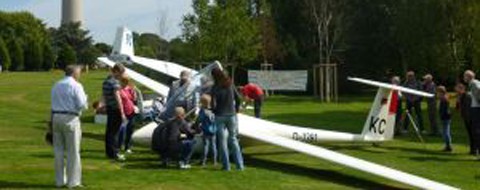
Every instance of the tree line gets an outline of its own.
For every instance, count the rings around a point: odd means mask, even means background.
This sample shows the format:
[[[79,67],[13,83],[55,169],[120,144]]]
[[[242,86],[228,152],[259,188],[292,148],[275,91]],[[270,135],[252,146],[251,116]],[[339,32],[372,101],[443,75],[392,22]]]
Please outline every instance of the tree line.
[[[181,24],[182,32],[180,36],[169,41],[154,33],[134,34],[136,54],[143,56],[177,62],[191,67],[196,63],[218,60],[239,69],[238,79],[244,78],[246,69],[259,69],[262,63],[272,63],[275,69],[311,69],[313,64],[326,63],[339,63],[341,79],[348,75],[379,79],[395,74],[401,74],[409,70],[414,70],[420,73],[432,73],[440,80],[453,82],[463,69],[475,69],[479,66],[480,50],[480,2],[475,0],[366,0],[362,1],[346,0],[309,0],[287,1],[261,0],[192,0],[193,12],[185,15]],[[47,28],[43,22],[26,12],[8,13],[0,11],[0,61],[7,70],[45,70],[55,67],[61,67],[68,63],[75,62],[85,64],[92,64],[97,56],[110,53],[111,46],[101,43],[95,44],[88,32],[74,23],[55,28]]]
[[[57,28],[48,28],[45,23],[28,12],[4,12],[0,11],[0,63],[4,70],[15,71],[40,71],[49,70],[53,68],[63,68],[68,64],[94,64],[97,57],[103,54],[110,53],[111,48],[109,45],[102,43],[95,44],[88,30],[82,29],[79,23],[73,23],[65,24]]]
[[[193,13],[184,16],[182,41],[196,61],[208,61],[213,59],[231,63],[238,67],[259,68],[261,63],[272,63],[276,69],[311,69],[313,64],[326,63],[339,63],[341,78],[350,75],[379,79],[385,79],[388,75],[403,74],[409,69],[422,73],[433,73],[441,81],[454,81],[462,70],[479,67],[480,49],[480,1],[472,0],[399,0],[395,1],[385,0],[366,0],[362,1],[346,0],[309,0],[287,1],[263,0],[217,0],[213,1],[203,0],[193,0]]]

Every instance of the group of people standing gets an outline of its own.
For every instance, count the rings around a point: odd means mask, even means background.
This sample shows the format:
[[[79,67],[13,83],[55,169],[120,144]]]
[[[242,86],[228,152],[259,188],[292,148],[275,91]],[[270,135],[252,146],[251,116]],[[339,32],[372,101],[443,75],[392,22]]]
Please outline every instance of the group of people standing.
[[[180,168],[186,169],[190,167],[189,163],[196,141],[194,137],[199,133],[203,134],[204,151],[201,165],[206,165],[209,150],[213,153],[213,163],[217,163],[217,147],[219,147],[221,161],[223,170],[230,170],[230,158],[232,157],[236,165],[236,170],[244,170],[244,164],[238,137],[238,124],[237,115],[242,104],[242,97],[234,85],[232,80],[226,73],[219,69],[212,69],[211,74],[213,81],[206,83],[199,89],[190,83],[191,75],[189,71],[182,71],[180,80],[173,82],[167,100],[171,100],[171,105],[167,104],[164,110],[159,110],[159,117],[169,128],[166,138],[167,142],[178,142],[177,146],[167,147],[162,155],[164,164],[168,164],[169,159],[178,155]],[[82,85],[79,81],[82,69],[80,66],[70,65],[65,68],[65,77],[54,85],[51,92],[51,131],[55,157],[55,175],[57,187],[81,187],[81,170],[80,149],[81,135],[80,118],[82,111],[88,108],[87,97]],[[133,131],[133,127],[143,108],[143,100],[141,92],[131,82],[125,72],[125,67],[121,64],[116,64],[110,70],[110,74],[104,81],[102,85],[102,100],[94,104],[95,110],[104,110],[107,115],[107,121],[105,133],[105,153],[108,158],[118,161],[125,161],[125,157],[120,150],[123,144],[125,153],[131,153],[131,138]],[[260,111],[263,100],[263,90],[254,84],[250,84],[241,89],[244,99],[255,104],[255,115],[260,118]],[[187,122],[188,113],[199,108],[192,122]],[[68,157],[65,164],[64,156]],[[165,143],[170,146],[175,143]]]
[[[413,71],[407,72],[405,82],[402,84],[399,76],[394,76],[391,80],[392,84],[399,85],[416,90],[423,91],[437,95],[433,98],[426,99],[428,117],[430,124],[430,132],[427,132],[424,127],[423,117],[421,108],[423,99],[422,97],[410,94],[400,95],[398,101],[398,107],[396,129],[396,134],[404,134],[408,132],[408,128],[411,123],[409,117],[411,112],[415,113],[416,119],[415,123],[421,133],[436,136],[441,134],[444,140],[445,144],[443,151],[452,152],[452,140],[450,131],[452,118],[452,112],[450,109],[450,99],[446,86],[436,86],[432,75],[428,74],[423,77],[423,82],[417,80]],[[475,72],[468,70],[464,72],[463,79],[456,84],[455,89],[457,95],[456,108],[460,113],[467,131],[470,144],[470,154],[480,156],[480,82],[475,79]],[[402,104],[403,99],[405,102],[406,110],[405,108],[406,115],[403,115]],[[438,125],[439,119],[442,127],[440,132]]]
[[[244,164],[238,137],[238,122],[237,115],[240,111],[242,103],[242,96],[238,91],[234,84],[232,79],[222,70],[216,68],[211,71],[213,81],[203,80],[200,89],[195,90],[189,79],[191,75],[189,71],[183,71],[180,76],[180,80],[173,82],[169,92],[168,101],[165,112],[160,116],[165,122],[164,130],[167,135],[160,135],[152,138],[167,138],[169,141],[163,144],[167,146],[160,150],[162,157],[163,165],[168,166],[170,160],[179,156],[179,167],[183,169],[187,169],[191,167],[189,163],[193,150],[193,146],[197,143],[194,137],[197,134],[202,133],[203,150],[201,165],[206,165],[208,155],[210,151],[213,156],[213,163],[216,164],[218,159],[217,146],[219,149],[219,153],[222,164],[222,169],[227,171],[231,169],[230,162],[231,157],[235,163],[237,170],[244,170]],[[242,89],[243,99],[256,101],[255,105],[256,109],[255,114],[260,118],[260,110],[263,100],[263,91],[260,87],[250,84]],[[197,100],[199,100],[199,106],[198,115],[193,117],[190,122],[187,122],[188,113],[196,110]],[[243,89],[247,89],[251,90],[256,87],[257,92],[251,92]],[[173,114],[175,118],[171,120]]]
[[[80,147],[81,137],[82,133],[80,125],[80,118],[82,111],[88,108],[87,96],[82,85],[79,81],[81,75],[82,67],[74,65],[68,65],[65,70],[65,77],[54,85],[51,92],[51,130],[55,156],[55,171],[56,187],[62,187],[66,186],[70,188],[81,187],[81,170]],[[107,157],[113,159],[120,161],[124,161],[125,157],[119,153],[120,147],[124,144],[125,152],[129,153],[131,144],[131,136],[133,132],[133,126],[135,119],[139,112],[138,105],[142,102],[140,91],[134,87],[125,74],[125,69],[123,65],[117,64],[111,69],[111,73],[103,83],[103,94],[101,103],[96,105],[96,107],[105,107],[107,115],[107,124],[105,138],[105,148]],[[65,154],[67,158],[65,163],[64,158]]]
[[[107,157],[119,161],[125,161],[125,156],[119,152],[123,144],[125,153],[131,153],[131,139],[135,122],[139,115],[142,103],[142,94],[133,84],[125,73],[125,67],[121,64],[116,64],[111,70],[111,74],[105,79],[102,85],[102,102],[105,107],[107,115],[107,120],[105,136],[105,148]]]

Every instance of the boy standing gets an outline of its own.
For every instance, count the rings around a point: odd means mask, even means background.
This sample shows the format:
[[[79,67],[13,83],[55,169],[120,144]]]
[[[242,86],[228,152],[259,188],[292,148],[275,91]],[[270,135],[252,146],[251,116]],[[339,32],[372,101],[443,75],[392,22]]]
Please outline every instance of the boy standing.
[[[206,166],[209,150],[211,148],[213,156],[213,162],[215,166],[217,162],[217,154],[216,137],[216,133],[217,129],[215,123],[215,117],[213,113],[210,108],[211,96],[207,94],[202,95],[200,100],[201,106],[198,117],[197,122],[200,126],[203,133],[203,151],[202,166]]]
[[[447,91],[445,87],[440,85],[437,89],[438,95],[439,101],[440,99],[439,108],[439,112],[442,123],[443,130],[442,131],[443,138],[445,142],[445,147],[442,151],[448,152],[452,152],[451,141],[450,124],[451,126],[451,113],[449,107],[449,103]]]

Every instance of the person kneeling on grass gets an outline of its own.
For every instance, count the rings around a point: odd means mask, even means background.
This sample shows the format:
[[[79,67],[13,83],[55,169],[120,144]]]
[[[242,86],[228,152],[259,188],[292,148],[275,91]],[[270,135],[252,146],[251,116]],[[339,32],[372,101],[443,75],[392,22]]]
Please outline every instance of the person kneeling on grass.
[[[451,134],[450,130],[451,124],[451,113],[449,107],[449,99],[447,91],[445,87],[440,85],[437,89],[437,93],[439,101],[440,101],[439,106],[439,112],[442,123],[443,130],[442,131],[443,138],[445,142],[445,147],[442,151],[448,152],[452,152],[451,141]]]
[[[211,96],[207,94],[203,94],[200,99],[201,107],[196,123],[199,124],[202,131],[203,143],[203,151],[202,166],[206,166],[208,155],[210,149],[212,150],[213,158],[213,164],[216,165],[217,163],[217,148],[216,135],[217,129],[215,123],[215,116],[210,108]]]
[[[193,152],[193,148],[196,142],[193,137],[200,132],[197,127],[194,129],[185,119],[185,110],[181,107],[175,107],[175,119],[168,123],[167,129],[168,133],[167,137],[168,139],[168,143],[166,151],[163,155],[163,165],[167,166],[170,159],[177,158],[180,150],[180,154],[179,167],[181,169],[188,169],[192,167],[189,164]]]

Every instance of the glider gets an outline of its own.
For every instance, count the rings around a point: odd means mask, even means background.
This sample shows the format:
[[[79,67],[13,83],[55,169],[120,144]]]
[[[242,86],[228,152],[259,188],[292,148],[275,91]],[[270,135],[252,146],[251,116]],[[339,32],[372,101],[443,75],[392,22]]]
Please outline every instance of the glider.
[[[379,142],[389,140],[393,138],[397,100],[399,92],[412,94],[430,98],[434,95],[402,87],[359,78],[349,78],[349,80],[373,86],[378,87],[377,93],[361,133],[357,134],[306,128],[278,123],[256,118],[242,114],[238,114],[239,124],[239,134],[260,141],[278,146],[355,169],[382,177],[418,188],[437,190],[458,189],[451,186],[414,175],[333,151],[317,146],[309,144],[306,142],[327,141],[333,141],[352,142],[356,141],[365,142]],[[209,72],[201,73],[186,67],[170,62],[156,60],[135,56],[134,52],[133,43],[132,32],[124,27],[119,27],[111,56],[98,58],[99,61],[109,66],[113,66],[116,61],[127,62],[131,64],[138,64],[177,79],[181,71],[186,70],[191,71],[195,76],[206,74]],[[160,95],[167,96],[168,92],[168,87],[156,81],[150,79],[128,68],[126,72],[132,79],[149,88]],[[141,144],[150,145],[153,132],[157,125],[156,123],[152,122],[138,130],[133,134],[133,139],[136,144]]]

